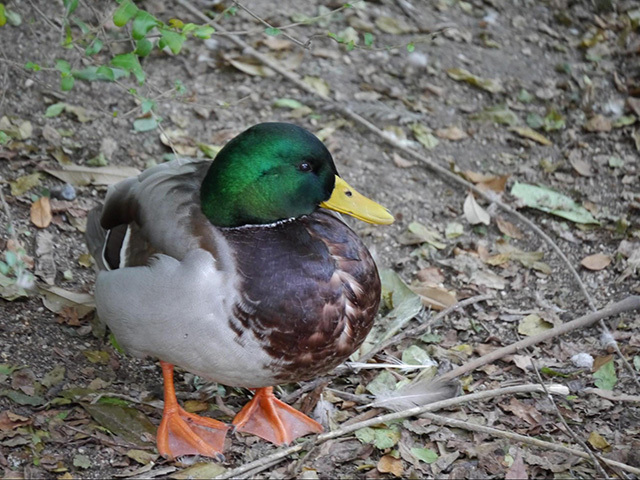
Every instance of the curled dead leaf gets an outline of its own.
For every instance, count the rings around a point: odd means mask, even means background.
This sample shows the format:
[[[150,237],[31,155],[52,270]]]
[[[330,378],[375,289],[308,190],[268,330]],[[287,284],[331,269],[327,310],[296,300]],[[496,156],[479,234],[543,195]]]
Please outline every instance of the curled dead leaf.
[[[602,270],[610,264],[612,260],[610,256],[603,254],[598,253],[586,257],[581,261],[581,265],[586,268],[590,270],[597,271]]]
[[[476,201],[471,191],[467,196],[464,202],[463,209],[466,220],[472,225],[476,225],[481,223],[486,225],[490,225],[490,216]]]
[[[379,459],[377,466],[377,470],[382,473],[392,473],[396,477],[402,477],[404,471],[401,459],[394,458],[390,455],[384,455]]]
[[[50,224],[52,220],[52,215],[50,202],[48,197],[42,197],[32,203],[31,208],[30,215],[31,221],[36,227],[41,228],[47,228]]]
[[[439,311],[455,304],[457,300],[455,292],[451,292],[440,286],[434,285],[421,284],[413,287],[412,290],[420,296],[423,305],[427,306]]]

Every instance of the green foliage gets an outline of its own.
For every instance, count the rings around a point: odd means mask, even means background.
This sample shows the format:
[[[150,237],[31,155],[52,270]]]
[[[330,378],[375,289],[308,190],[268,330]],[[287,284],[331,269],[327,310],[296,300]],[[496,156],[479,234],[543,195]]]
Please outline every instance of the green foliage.
[[[595,379],[595,385],[599,388],[606,390],[612,390],[617,382],[617,377],[613,360],[610,360],[601,366],[593,375]]]

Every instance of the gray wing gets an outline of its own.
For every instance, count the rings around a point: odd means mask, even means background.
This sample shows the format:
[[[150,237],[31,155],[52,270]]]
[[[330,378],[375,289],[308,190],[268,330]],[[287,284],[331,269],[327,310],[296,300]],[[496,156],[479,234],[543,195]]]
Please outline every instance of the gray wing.
[[[183,258],[186,253],[198,247],[199,239],[203,234],[213,235],[214,230],[200,211],[199,193],[200,185],[210,163],[209,161],[188,159],[178,159],[149,169],[136,177],[132,177],[110,187],[107,194],[100,221],[102,227],[107,230],[113,229],[120,225],[136,224],[142,236],[152,245],[155,250],[179,259]],[[211,226],[196,231],[194,225],[198,224]]]

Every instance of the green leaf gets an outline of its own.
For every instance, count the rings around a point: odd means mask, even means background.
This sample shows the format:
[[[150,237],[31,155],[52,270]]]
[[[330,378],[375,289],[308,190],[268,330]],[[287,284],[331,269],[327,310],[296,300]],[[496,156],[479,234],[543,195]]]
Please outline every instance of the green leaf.
[[[431,129],[420,123],[415,123],[409,126],[414,134],[416,138],[423,146],[429,150],[431,150],[439,144],[439,140],[431,133]]]
[[[365,32],[367,33],[364,33],[364,44],[369,47],[371,47],[373,43],[374,39],[374,35],[369,32]]]
[[[83,469],[87,469],[91,467],[92,463],[90,459],[87,455],[80,454],[76,454],[73,459],[73,466],[78,467]]]
[[[4,389],[0,391],[0,396],[4,396],[8,398],[15,403],[21,405],[38,406],[42,405],[47,402],[43,397],[37,396],[30,396],[18,391]]]
[[[111,432],[134,444],[150,444],[150,437],[155,434],[156,428],[146,416],[141,412],[132,408],[118,405],[104,404],[99,403],[93,404],[81,403],[82,407],[87,411],[96,422]]]
[[[140,40],[145,37],[150,30],[157,26],[161,24],[153,15],[144,10],[138,10],[133,23],[132,32],[132,37],[136,40]]]
[[[202,25],[204,26],[200,26],[193,30],[193,36],[202,39],[209,39],[215,32],[215,28],[212,27],[208,25]]]
[[[539,114],[535,113],[529,113],[526,118],[526,122],[529,127],[533,129],[538,129],[542,127],[544,123],[543,119]]]
[[[62,91],[68,91],[72,89],[74,85],[75,81],[74,77],[71,75],[62,75],[60,83],[60,87]]]
[[[211,145],[202,143],[198,143],[197,145],[200,151],[207,157],[212,159],[216,157],[218,153],[222,148],[221,146]]]
[[[159,46],[162,50],[166,45],[171,50],[174,55],[179,53],[186,38],[184,34],[175,32],[164,28],[160,28],[161,38],[159,42]]]
[[[82,70],[73,70],[72,74],[77,80],[92,81],[113,81],[119,78],[128,76],[130,73],[122,69],[114,69],[104,65],[98,66],[100,67],[94,66],[87,67]]]
[[[410,452],[420,460],[424,462],[429,464],[433,463],[438,460],[439,456],[438,453],[431,449],[425,448],[421,448],[413,447]]]
[[[55,68],[62,73],[67,75],[71,73],[71,68],[70,64],[66,60],[58,59],[55,63]]]
[[[226,468],[217,463],[203,462],[199,462],[182,470],[176,472],[169,475],[169,478],[175,480],[185,480],[197,478],[203,479],[216,478],[226,471]]]
[[[44,116],[47,117],[55,117],[61,114],[64,110],[66,106],[66,103],[62,102],[60,102],[49,106],[46,111]]]
[[[14,371],[18,369],[18,367],[13,366],[9,364],[3,363],[1,364],[0,365],[0,374],[3,375],[10,375]]]
[[[90,362],[94,364],[105,365],[109,363],[110,356],[108,352],[103,350],[84,350],[83,353]]]
[[[407,52],[408,51],[410,53],[414,52],[415,48],[415,44],[412,42],[411,42],[406,45]]]
[[[457,81],[463,81],[478,88],[482,89],[491,93],[500,93],[504,91],[504,88],[498,80],[491,79],[487,79],[477,76],[462,68],[452,68],[445,71],[449,77]]]
[[[300,102],[294,99],[286,98],[281,98],[274,101],[273,106],[277,108],[283,108],[296,109],[301,108],[305,105]]]
[[[487,108],[481,112],[471,115],[472,120],[493,122],[499,124],[512,126],[519,124],[519,117],[506,105],[498,105]]]
[[[140,57],[145,57],[149,55],[153,47],[152,42],[145,38],[141,38],[143,39],[138,40],[136,44],[136,49],[134,53]]]
[[[68,49],[72,48],[73,44],[73,40],[72,31],[70,25],[66,25],[65,28],[65,36],[64,40],[62,43],[63,47]]]
[[[116,74],[116,70],[104,65],[100,65],[95,71],[96,79],[99,80],[114,81],[118,78]],[[117,71],[122,72],[122,69]]]
[[[125,400],[118,398],[115,397],[101,396],[97,403],[103,404],[116,405],[127,407],[130,403]]]
[[[273,27],[269,27],[265,29],[264,33],[270,36],[276,36],[280,34],[281,32],[282,31],[278,28]]]
[[[534,96],[527,91],[526,89],[522,88],[519,92],[517,96],[518,101],[519,101],[526,104],[530,103],[534,100]]]
[[[140,64],[137,56],[133,53],[127,53],[125,54],[116,55],[111,61],[111,64],[128,72],[133,73],[136,78],[141,85],[145,79],[145,75]]]
[[[78,5],[78,0],[63,0],[63,4],[65,8],[65,15],[68,16],[70,15],[77,9]]]
[[[606,390],[612,390],[617,382],[617,376],[615,371],[615,367],[613,359],[606,363],[601,366],[592,376],[596,379],[594,383],[597,387]]]
[[[26,62],[24,68],[28,70],[31,70],[35,72],[40,71],[41,67],[37,64],[29,61],[30,62]]]
[[[388,370],[383,370],[380,374],[371,381],[368,384],[366,388],[371,394],[376,395],[387,393],[394,390],[397,382],[394,376]]]
[[[4,26],[5,25],[7,21],[6,12],[4,4],[0,3],[0,27]]]
[[[85,49],[85,53],[87,56],[91,56],[96,54],[100,52],[103,46],[103,41],[97,38]]]
[[[426,351],[416,345],[412,345],[406,349],[402,353],[402,361],[407,364],[414,365],[433,365],[435,364]]]
[[[157,106],[156,102],[150,99],[146,98],[142,98],[141,101],[141,109],[143,114],[145,114],[152,110]]]
[[[144,132],[153,130],[158,127],[159,123],[155,116],[150,116],[152,117],[142,118],[136,119],[133,123],[134,130],[140,132]]]
[[[63,382],[66,371],[66,368],[62,365],[57,365],[45,375],[41,381],[41,384],[46,387],[49,388]]]
[[[85,35],[90,33],[91,29],[86,23],[80,20],[76,17],[75,16],[72,20],[81,30],[84,35],[85,33]]]
[[[0,131],[0,145],[4,145],[8,143],[10,139],[9,135],[7,135],[4,131]]]
[[[553,107],[547,114],[544,118],[543,123],[543,127],[546,132],[563,129],[565,128],[566,124],[564,116],[555,109]]]
[[[552,190],[546,187],[532,185],[516,182],[511,189],[511,195],[521,199],[527,207],[534,208],[566,219],[576,223],[589,224],[600,224],[584,207],[577,204],[574,200],[567,196]]]
[[[367,427],[357,430],[355,433],[356,438],[364,444],[373,444],[377,449],[382,450],[391,448],[397,444],[400,439],[400,433],[395,427],[389,428],[374,428]]]
[[[118,27],[123,27],[130,20],[135,16],[139,9],[135,5],[131,0],[124,0],[120,5],[116,11],[114,12],[113,19],[114,24]]]

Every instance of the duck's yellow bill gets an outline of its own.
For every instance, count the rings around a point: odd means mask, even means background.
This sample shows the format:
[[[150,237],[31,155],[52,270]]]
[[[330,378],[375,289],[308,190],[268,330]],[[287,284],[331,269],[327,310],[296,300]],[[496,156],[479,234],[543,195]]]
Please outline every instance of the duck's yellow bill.
[[[386,208],[359,193],[340,177],[335,176],[335,186],[331,196],[328,200],[320,204],[321,207],[333,210],[342,213],[350,215],[360,220],[370,223],[387,225],[394,222],[394,218]]]

